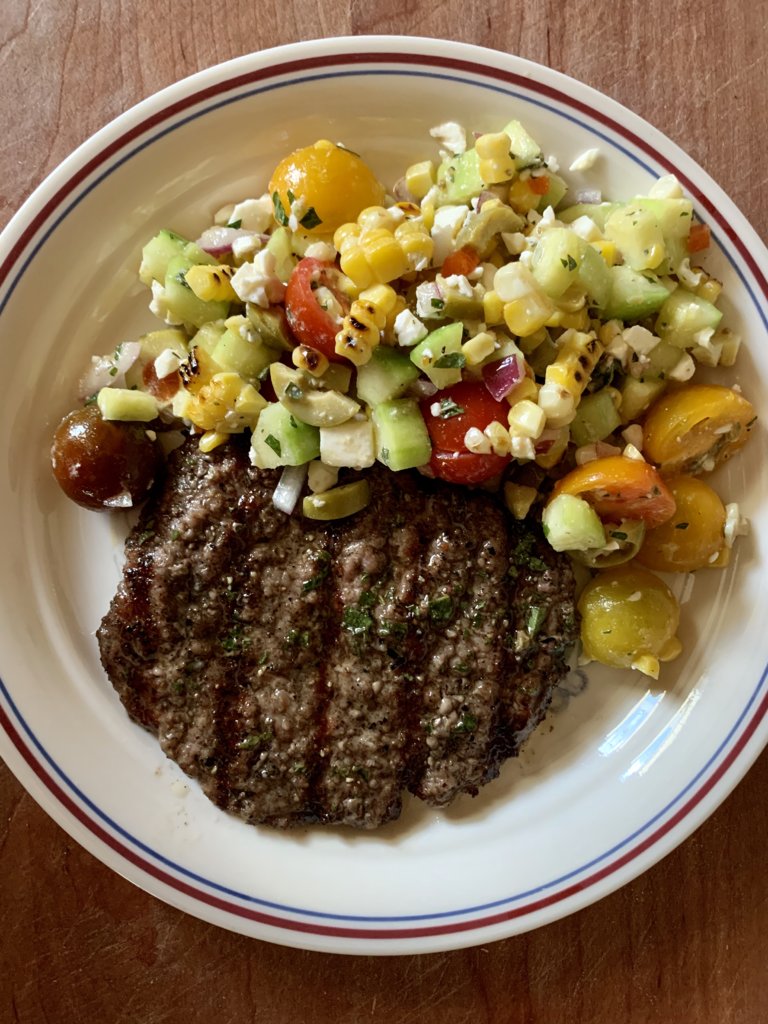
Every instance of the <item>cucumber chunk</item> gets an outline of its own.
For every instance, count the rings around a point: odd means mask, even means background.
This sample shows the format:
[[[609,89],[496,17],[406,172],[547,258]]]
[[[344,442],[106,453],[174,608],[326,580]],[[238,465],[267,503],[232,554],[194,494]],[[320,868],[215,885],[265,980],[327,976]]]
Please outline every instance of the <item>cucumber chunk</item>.
[[[467,202],[486,188],[479,172],[479,156],[473,147],[463,153],[445,160],[437,168],[438,205],[459,204]]]
[[[621,423],[621,418],[614,402],[609,392],[604,389],[593,394],[585,396],[580,402],[574,419],[570,425],[571,437],[577,446],[589,444],[603,440],[616,430]]]
[[[158,402],[150,393],[130,389],[103,387],[99,392],[97,398],[97,404],[103,420],[110,420],[136,422],[150,422],[158,416]]]
[[[377,459],[393,471],[398,471],[423,465],[429,462],[431,454],[431,444],[425,423],[416,400],[401,398],[379,404],[373,408],[372,415],[376,435]]]
[[[614,242],[623,257],[626,264],[636,271],[654,270],[660,266],[666,257],[666,251],[664,238],[660,223],[652,210],[642,206],[636,201],[618,209],[607,219],[604,230],[605,237]]]
[[[196,296],[185,280],[185,273],[194,264],[186,255],[177,255],[168,262],[164,284],[166,305],[170,313],[183,322],[199,328],[207,322],[226,318],[229,308],[229,303],[225,301],[203,301]]]
[[[251,448],[251,462],[259,468],[275,468],[288,465],[301,465],[318,457],[320,452],[319,429],[299,421],[289,410],[279,403],[269,403],[261,412],[257,425],[252,437]]]
[[[515,166],[520,170],[540,163],[542,158],[541,148],[518,120],[512,119],[502,130],[510,137],[510,149],[515,158]]]
[[[564,224],[570,224],[582,216],[588,216],[600,230],[604,231],[607,218],[624,204],[619,203],[604,202],[595,204],[583,203],[577,203],[558,212],[558,217]]]
[[[424,372],[439,390],[459,382],[462,376],[461,371],[466,361],[461,351],[463,326],[459,321],[441,327],[432,332],[410,351],[410,360],[418,369]]]
[[[419,371],[407,354],[390,347],[379,345],[374,349],[370,361],[358,368],[356,385],[357,395],[361,402],[373,407],[381,403],[400,396],[412,382],[418,378]]]
[[[242,335],[238,326],[231,318],[226,329],[217,342],[211,353],[214,360],[223,370],[236,372],[247,381],[254,383],[262,372],[275,358],[276,353],[265,345],[258,337],[251,341]],[[243,317],[241,326],[250,324],[248,320]]]
[[[653,276],[644,276],[625,264],[608,268],[611,281],[611,292],[602,314],[604,319],[619,319],[630,322],[640,320],[658,311],[670,295],[666,287]]]
[[[601,308],[608,302],[612,288],[609,268],[598,252],[570,228],[552,228],[544,234],[534,250],[531,271],[541,288],[553,299],[558,299],[573,285],[578,285],[590,299],[592,304]]]
[[[584,499],[568,494],[561,494],[553,498],[545,508],[542,515],[542,521],[545,537],[555,551],[581,551],[604,547],[606,542],[605,532],[602,523],[594,510]]]
[[[184,247],[188,244],[188,240],[170,230],[162,229],[142,248],[142,258],[139,270],[139,278],[145,285],[150,286],[153,280],[164,282],[169,262],[173,259],[183,255]]]
[[[660,309],[656,324],[657,333],[662,340],[681,348],[691,347],[697,344],[695,336],[701,331],[718,328],[723,313],[710,302],[679,286],[675,291],[670,294]]]

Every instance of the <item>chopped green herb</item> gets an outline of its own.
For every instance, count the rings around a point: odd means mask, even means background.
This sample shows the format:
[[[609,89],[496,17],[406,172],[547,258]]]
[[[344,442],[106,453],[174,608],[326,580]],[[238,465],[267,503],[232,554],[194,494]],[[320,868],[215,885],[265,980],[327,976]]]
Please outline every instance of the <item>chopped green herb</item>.
[[[373,623],[372,617],[366,612],[358,608],[349,607],[344,610],[342,621],[343,628],[357,636],[364,635]]]
[[[265,437],[265,442],[276,454],[279,458],[281,455],[281,445],[280,441],[271,434],[270,434]]]
[[[278,192],[276,190],[272,196],[275,220],[282,226],[288,226],[289,219]]]
[[[308,231],[322,224],[322,220],[318,215],[314,207],[310,207],[309,209],[299,221],[299,223],[304,229]]]
[[[461,733],[470,733],[476,731],[478,723],[476,717],[466,711],[461,717],[458,723],[454,728],[454,732]]]
[[[454,611],[454,604],[450,595],[442,595],[430,602],[429,607],[429,615],[432,621],[438,623],[449,621],[453,615]]]
[[[437,298],[431,298],[431,305],[434,309],[441,310],[444,308],[445,304],[444,300]]]
[[[438,417],[445,419],[461,415],[465,412],[465,409],[459,405],[451,398],[442,398],[439,402],[439,406]]]
[[[462,368],[466,366],[466,357],[461,353],[455,352],[453,353],[447,353],[439,357],[434,363],[434,367],[439,369],[446,368]]]
[[[307,631],[300,631],[297,629],[292,629],[285,635],[285,643],[289,646],[299,646],[306,649],[310,644],[310,633]]]
[[[253,750],[258,749],[268,743],[273,739],[273,735],[271,731],[264,731],[266,732],[249,734],[246,738],[236,744],[237,750]]]
[[[544,623],[547,615],[547,609],[543,606],[534,605],[530,608],[526,627],[526,631],[530,637],[534,637]]]
[[[241,228],[242,222],[241,218],[236,220],[229,222],[226,226],[233,229],[237,229]]]
[[[291,382],[285,387],[284,395],[292,399],[299,400],[304,397],[304,392],[295,382]]]

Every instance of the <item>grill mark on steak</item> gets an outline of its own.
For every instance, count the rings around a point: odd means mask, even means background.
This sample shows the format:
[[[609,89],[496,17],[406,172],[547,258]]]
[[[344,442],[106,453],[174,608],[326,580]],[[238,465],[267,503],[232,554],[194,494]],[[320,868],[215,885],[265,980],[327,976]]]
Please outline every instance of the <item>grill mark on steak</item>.
[[[316,822],[373,827],[398,816],[404,789],[439,807],[489,781],[543,716],[553,687],[565,672],[565,651],[576,635],[570,564],[528,529],[515,526],[491,496],[376,468],[369,472],[372,503],[353,518],[325,525],[277,511],[270,500],[280,472],[251,469],[245,444],[238,439],[204,456],[192,439],[170,457],[166,481],[149,501],[127,543],[124,578],[98,632],[102,663],[131,717],[158,735],[162,747],[218,805],[248,821],[281,827]]]

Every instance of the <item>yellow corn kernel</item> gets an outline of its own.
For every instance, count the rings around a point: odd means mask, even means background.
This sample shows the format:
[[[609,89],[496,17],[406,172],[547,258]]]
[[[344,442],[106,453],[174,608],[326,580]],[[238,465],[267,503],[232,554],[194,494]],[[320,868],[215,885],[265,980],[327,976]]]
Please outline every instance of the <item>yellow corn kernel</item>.
[[[328,368],[329,362],[326,356],[318,350],[312,347],[305,345],[297,345],[292,351],[291,355],[294,366],[309,373],[314,376],[321,376]]]
[[[554,311],[554,305],[549,297],[542,292],[532,291],[517,299],[505,303],[503,309],[503,318],[509,330],[514,334],[520,337],[526,337],[535,333],[547,324]]]
[[[614,242],[605,239],[601,239],[590,243],[600,254],[605,262],[609,266],[613,266],[620,262],[620,257],[619,252]]]
[[[360,239],[364,253],[376,283],[385,283],[397,279],[410,269],[408,260],[402,246],[391,231],[383,229],[362,232]]]
[[[395,229],[394,236],[404,253],[411,270],[423,270],[431,263],[434,251],[434,242],[421,219],[406,220]]]
[[[536,488],[507,481],[504,485],[504,499],[507,507],[516,520],[521,520],[525,519],[533,504],[538,494]]]
[[[462,345],[461,351],[465,358],[467,366],[477,366],[495,351],[496,347],[496,341],[494,335],[486,331],[481,331]]]
[[[556,385],[566,390],[578,401],[598,360],[604,351],[604,347],[593,334],[568,329],[559,340],[559,350],[554,362],[549,365],[545,372],[545,383]]]
[[[722,283],[712,277],[706,276],[695,289],[695,294],[700,297],[710,302],[715,303],[720,295],[723,287]]]
[[[361,233],[373,230],[385,229],[390,232],[394,226],[393,219],[387,209],[380,207],[369,207],[364,209],[359,213],[357,222],[361,229]]]
[[[735,364],[741,343],[741,336],[733,332],[727,328],[721,328],[715,334],[712,340],[722,344],[719,366],[731,367]]]
[[[391,286],[387,284],[376,284],[360,292],[358,298],[362,302],[372,303],[386,318],[394,308],[397,303],[399,296]]]
[[[530,377],[526,376],[520,382],[507,396],[507,400],[512,407],[521,401],[528,400],[534,402],[538,400],[539,385]],[[510,407],[510,416],[512,411]]]
[[[340,265],[343,273],[353,281],[359,288],[364,289],[375,283],[376,278],[361,244],[351,244],[344,247],[340,252]]]
[[[181,363],[179,370],[186,391],[193,395],[197,393],[202,387],[208,384],[216,373],[220,372],[220,368],[209,353],[199,345],[193,345],[188,358]]]
[[[539,438],[546,425],[546,417],[542,409],[530,399],[523,399],[518,401],[509,409],[508,419],[511,432],[535,439]]]
[[[537,207],[541,199],[540,195],[532,191],[529,184],[529,179],[518,178],[513,181],[510,187],[508,195],[508,203],[517,213],[526,214],[531,210]]]
[[[396,294],[395,303],[391,310],[387,313],[385,326],[382,330],[382,334],[381,341],[388,345],[395,345],[399,342],[395,332],[394,325],[398,315],[407,307],[407,303],[405,299],[402,295]]]
[[[487,133],[479,137],[476,142],[475,147],[478,157],[478,171],[484,184],[489,185],[498,184],[507,181],[515,177],[516,169],[514,158],[510,152],[511,142],[509,135],[503,131],[498,133]]]
[[[487,325],[498,325],[504,322],[504,302],[493,289],[486,291],[482,299],[483,305],[483,318]]]
[[[420,205],[422,221],[426,230],[430,232],[434,224],[435,210],[436,208],[434,202],[428,201],[425,199]]]
[[[589,330],[590,324],[590,319],[587,308],[583,308],[577,312],[566,312],[557,308],[553,314],[546,323],[545,327],[560,327],[566,329],[572,329],[580,331],[585,331]]]
[[[208,430],[200,436],[198,444],[199,449],[204,453],[208,453],[227,441],[230,435],[225,433],[220,433],[213,430]]]
[[[333,238],[334,247],[341,252],[345,247],[358,241],[360,234],[360,226],[355,222],[349,222],[340,226],[335,232]]]
[[[500,456],[505,456],[510,454],[512,450],[512,443],[509,430],[502,424],[496,420],[492,420],[485,428],[483,432],[490,442],[493,453]]]
[[[409,192],[418,200],[424,197],[435,182],[436,178],[436,174],[435,167],[432,161],[426,160],[414,164],[407,168],[405,174],[405,183]]]
[[[185,280],[197,298],[203,301],[238,301],[238,297],[229,281],[234,272],[234,268],[226,265],[196,265],[189,268],[184,275]]]
[[[234,406],[235,412],[249,421],[248,425],[254,427],[259,415],[264,408],[268,404],[266,400],[252,384],[246,383],[242,385],[240,392],[235,401]]]

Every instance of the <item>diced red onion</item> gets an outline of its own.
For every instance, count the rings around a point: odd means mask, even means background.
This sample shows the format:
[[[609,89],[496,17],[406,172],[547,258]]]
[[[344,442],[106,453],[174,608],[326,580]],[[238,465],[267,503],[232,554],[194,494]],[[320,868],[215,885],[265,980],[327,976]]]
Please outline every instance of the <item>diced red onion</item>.
[[[576,192],[576,200],[578,203],[589,204],[600,204],[602,201],[602,194],[600,190],[596,189],[586,189]]]
[[[81,379],[79,386],[79,394],[82,399],[87,398],[107,386],[122,387],[125,383],[125,373],[131,368],[138,358],[141,352],[141,343],[137,341],[130,341],[122,344],[119,348],[117,358],[107,355],[92,358],[92,364]]]
[[[486,388],[495,400],[501,401],[519,384],[525,375],[524,367],[518,356],[513,354],[497,362],[488,365],[483,368],[483,378]]]
[[[205,251],[212,255],[222,255],[232,251],[232,243],[236,238],[250,236],[255,233],[246,229],[223,226],[214,226],[205,230],[195,243]]]
[[[299,466],[286,466],[283,470],[279,481],[272,495],[272,502],[275,507],[289,515],[294,511],[307,475],[307,464]]]

